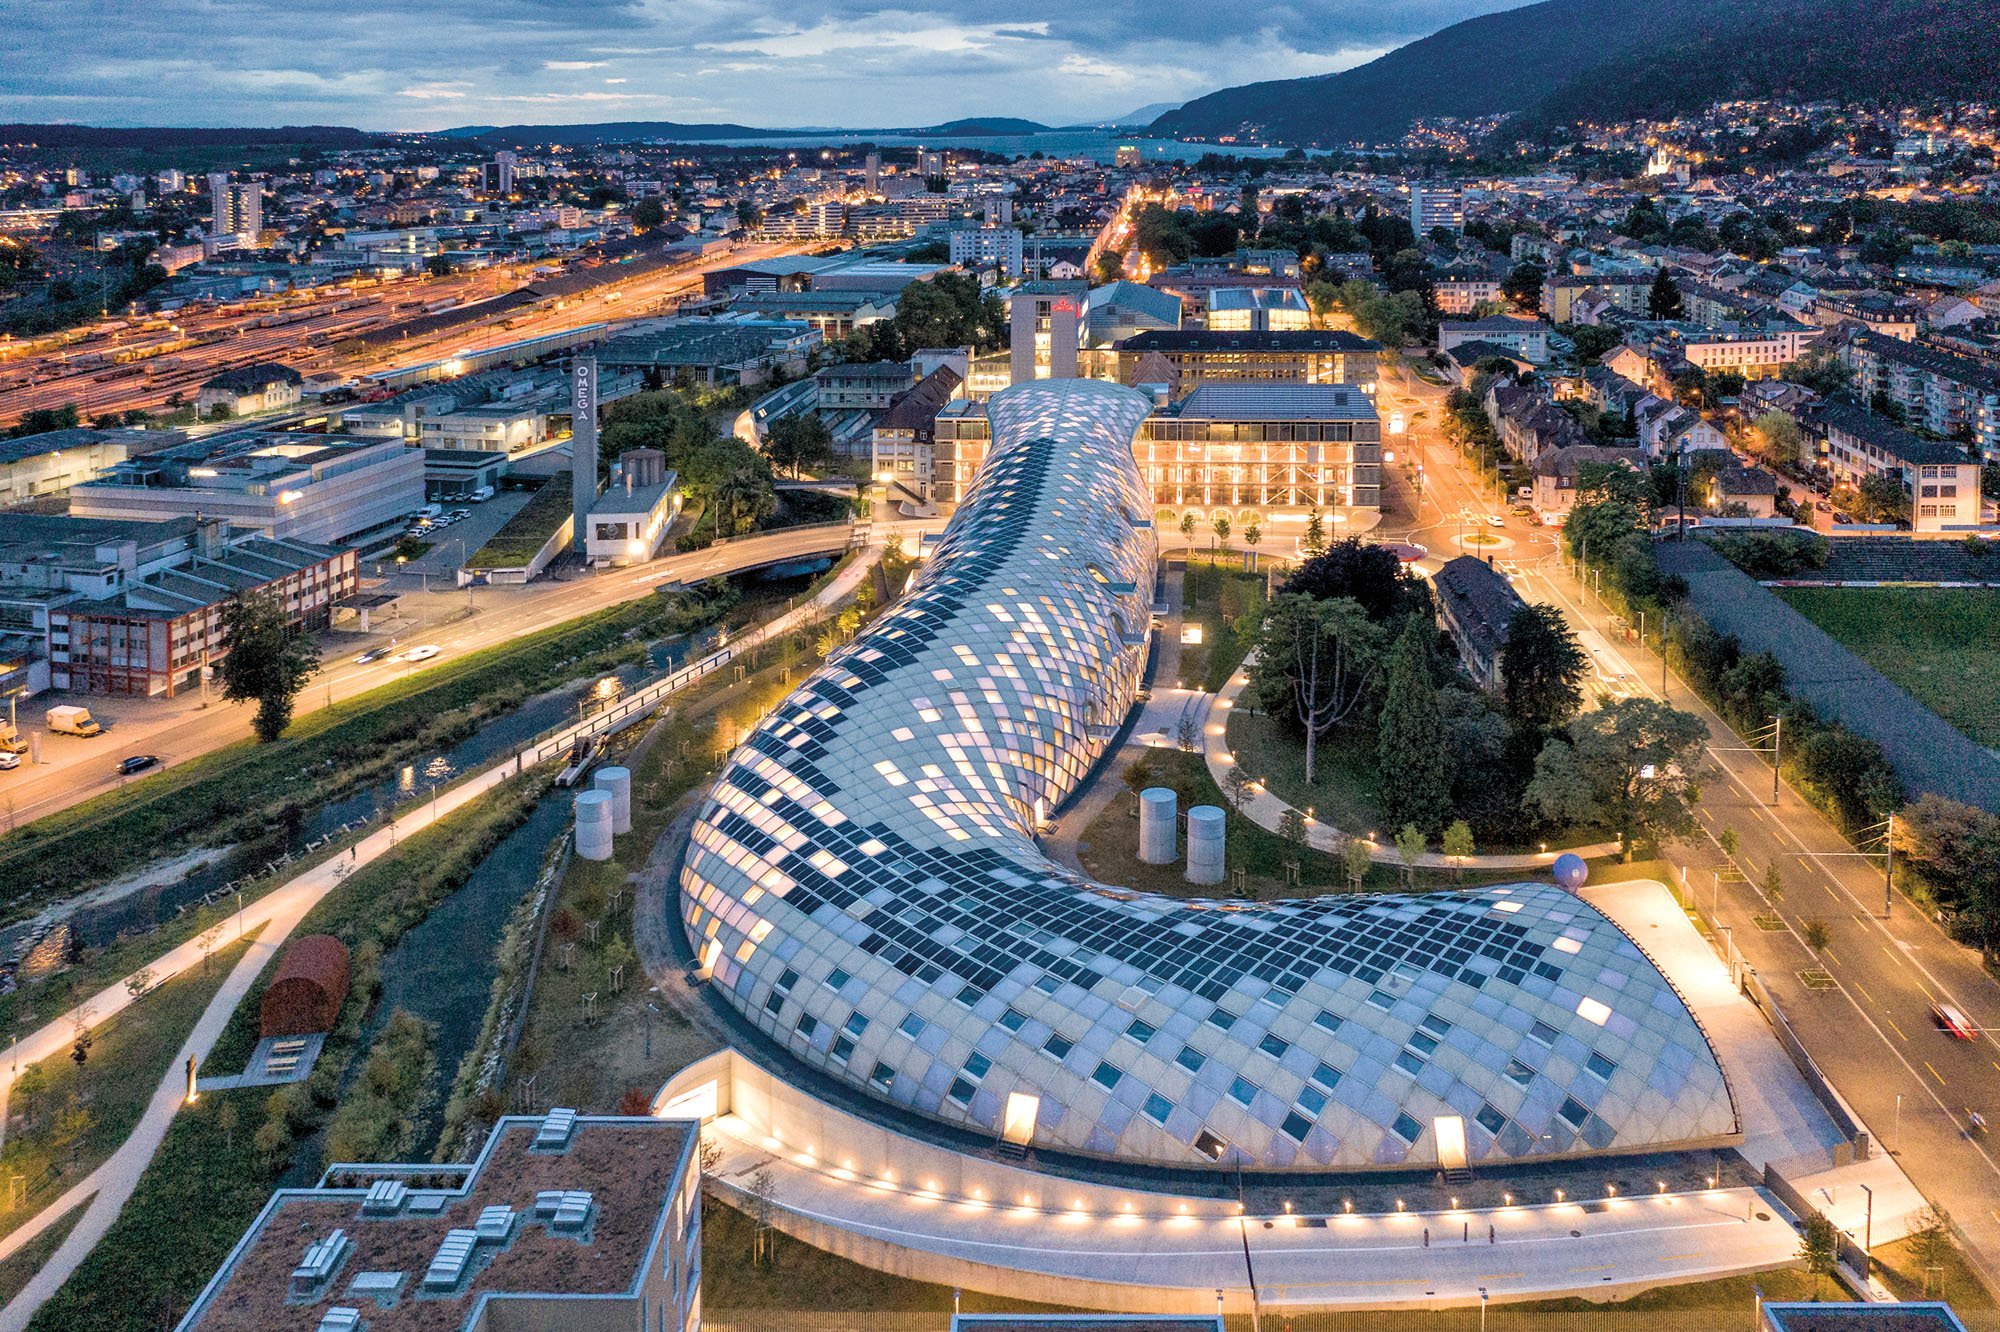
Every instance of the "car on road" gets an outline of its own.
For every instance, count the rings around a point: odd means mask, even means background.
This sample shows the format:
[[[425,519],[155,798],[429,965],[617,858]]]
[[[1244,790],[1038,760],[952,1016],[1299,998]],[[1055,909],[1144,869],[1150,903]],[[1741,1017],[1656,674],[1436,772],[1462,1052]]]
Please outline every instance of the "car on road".
[[[407,662],[418,662],[427,660],[437,657],[442,649],[436,645],[421,645],[410,649],[403,654],[401,659]]]
[[[380,646],[368,650],[356,657],[355,664],[360,665],[367,665],[392,655],[394,648],[387,646]]]
[[[1955,1039],[1970,1041],[1977,1039],[1978,1029],[1962,1012],[1953,1005],[1939,1001],[1931,1004],[1931,1015],[1940,1028]]]
[[[154,767],[161,763],[157,755],[130,755],[119,762],[118,767],[119,776],[127,776],[142,772]]]

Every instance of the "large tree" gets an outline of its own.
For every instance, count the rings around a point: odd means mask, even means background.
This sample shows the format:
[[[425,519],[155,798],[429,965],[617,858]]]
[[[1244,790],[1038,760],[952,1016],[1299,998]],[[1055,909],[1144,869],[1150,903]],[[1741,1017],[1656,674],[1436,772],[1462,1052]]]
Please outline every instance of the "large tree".
[[[1501,292],[1517,312],[1533,313],[1539,309],[1546,270],[1541,264],[1531,261],[1517,264],[1501,282]]]
[[[1257,641],[1258,657],[1252,683],[1262,709],[1297,725],[1304,735],[1306,782],[1316,782],[1317,743],[1362,704],[1379,661],[1382,632],[1352,598],[1321,600],[1299,593],[1282,593],[1272,601]]]
[[[1692,808],[1707,731],[1701,719],[1648,698],[1616,700],[1571,722],[1563,733],[1550,739],[1536,759],[1535,770],[1524,797],[1529,807],[1551,824],[1571,826],[1608,825],[1624,837],[1628,857],[1638,837],[1680,833],[1693,826]]]
[[[1451,815],[1452,765],[1438,691],[1431,669],[1431,641],[1435,635],[1425,623],[1412,617],[1389,652],[1386,676],[1387,684],[1377,729],[1377,751],[1381,813],[1390,826],[1414,825],[1428,834],[1442,830]]]
[[[1362,543],[1358,538],[1346,537],[1328,544],[1324,551],[1304,561],[1283,584],[1282,592],[1306,595],[1321,600],[1348,598],[1358,602],[1370,620],[1383,624],[1415,611],[1431,612],[1426,585],[1409,574],[1393,550],[1383,545]]]
[[[1658,270],[1648,294],[1647,305],[1649,318],[1657,320],[1677,320],[1683,316],[1683,297],[1678,285],[1669,271],[1663,267]]]
[[[1541,733],[1566,723],[1579,712],[1583,699],[1581,687],[1590,662],[1558,608],[1544,602],[1521,607],[1511,617],[1501,655],[1502,695],[1507,715],[1517,726]]]
[[[289,725],[297,695],[319,666],[318,648],[306,634],[292,629],[282,603],[269,593],[251,592],[232,599],[223,610],[223,647],[226,654],[219,665],[223,696],[230,701],[255,701],[258,707],[252,724],[260,740],[267,743],[277,740]]]
[[[804,412],[784,417],[772,423],[767,433],[764,452],[776,470],[789,472],[796,480],[803,470],[818,470],[832,461],[835,455],[831,433],[816,413]]]

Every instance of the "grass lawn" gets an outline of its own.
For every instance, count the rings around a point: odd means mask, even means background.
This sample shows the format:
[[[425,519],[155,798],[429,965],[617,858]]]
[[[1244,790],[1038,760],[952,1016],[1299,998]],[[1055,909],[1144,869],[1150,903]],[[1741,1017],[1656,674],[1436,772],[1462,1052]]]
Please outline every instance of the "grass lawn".
[[[1305,782],[1304,746],[1269,717],[1254,714],[1240,705],[1229,710],[1226,738],[1232,752],[1249,757],[1254,775],[1276,796],[1300,810],[1309,809],[1345,832],[1375,832],[1387,839],[1393,831],[1384,826],[1379,804],[1379,774],[1374,731],[1343,726],[1321,740],[1316,753],[1317,783]],[[1578,829],[1549,839],[1550,850],[1610,839],[1615,835],[1605,829]],[[1514,853],[1538,850],[1536,846],[1477,846],[1479,852]]]
[[[74,1206],[61,1218],[0,1263],[0,1305],[10,1302],[40,1268],[56,1251],[82,1217],[94,1193]]]
[[[100,1164],[128,1138],[189,1033],[248,945],[232,937],[201,966],[165,981],[94,1031],[82,1073],[67,1052],[23,1069],[7,1110],[18,1121],[0,1154],[0,1173],[25,1176],[28,1190],[25,1206],[0,1212],[0,1234],[7,1234]]]
[[[1954,1246],[1939,1271],[1930,1274],[1927,1286],[1926,1275],[1918,1266],[1908,1240],[1879,1244],[1872,1250],[1878,1266],[1878,1273],[1900,1300],[1945,1299],[1961,1312],[1971,1311],[1990,1312],[1998,1307],[1992,1294],[1969,1268],[1962,1253]]]
[[[273,1177],[252,1146],[253,1133],[271,1089],[257,1088],[204,1094],[196,1105],[182,1108],[138,1186],[103,1239],[28,1325],[29,1332],[152,1332],[175,1324],[269,1195]]]
[[[1184,621],[1202,626],[1202,644],[1181,644],[1179,678],[1190,687],[1200,687],[1212,693],[1223,687],[1251,648],[1255,623],[1263,615],[1265,579],[1261,573],[1244,572],[1239,557],[1223,556],[1219,563],[1197,553],[1188,563],[1183,575]],[[1252,634],[1238,634],[1237,622],[1243,621]]]
[[[1991,702],[2000,685],[2000,589],[1946,588],[1778,588],[1777,595],[1978,744],[2000,747],[2000,713]]]

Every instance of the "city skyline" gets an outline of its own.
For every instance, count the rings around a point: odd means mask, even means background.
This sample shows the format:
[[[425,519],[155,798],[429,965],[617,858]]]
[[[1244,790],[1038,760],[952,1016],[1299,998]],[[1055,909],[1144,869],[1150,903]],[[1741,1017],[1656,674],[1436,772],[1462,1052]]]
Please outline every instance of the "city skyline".
[[[187,0],[169,0],[141,28],[103,0],[59,7],[11,0],[0,5],[20,56],[0,93],[0,120],[118,125],[250,125],[333,123],[374,130],[430,131],[468,124],[653,119],[736,122],[761,127],[921,125],[972,115],[1024,117],[1055,125],[1097,122],[1252,79],[1336,73],[1467,17],[1515,7],[1509,0],[1400,0],[1377,6],[1346,0],[1296,0],[1263,9],[1253,27],[1235,9],[1192,3],[1071,7],[1032,0],[998,22],[965,3],[907,4],[838,0],[781,8],[720,1],[666,7],[653,0],[500,0],[495,5],[436,0],[405,6],[348,0],[315,13],[307,34],[295,9],[263,0],[216,9]]]

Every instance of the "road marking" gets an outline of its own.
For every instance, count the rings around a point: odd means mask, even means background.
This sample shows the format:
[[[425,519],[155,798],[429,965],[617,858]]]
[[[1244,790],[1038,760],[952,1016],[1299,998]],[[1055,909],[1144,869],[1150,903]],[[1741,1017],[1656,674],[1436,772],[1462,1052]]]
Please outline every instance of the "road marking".
[[[1946,1085],[1946,1081],[1943,1077],[1928,1060],[1924,1060],[1923,1063],[1925,1068],[1930,1072],[1933,1077],[1937,1079],[1940,1085]]]

